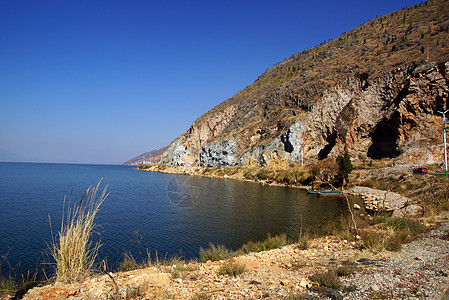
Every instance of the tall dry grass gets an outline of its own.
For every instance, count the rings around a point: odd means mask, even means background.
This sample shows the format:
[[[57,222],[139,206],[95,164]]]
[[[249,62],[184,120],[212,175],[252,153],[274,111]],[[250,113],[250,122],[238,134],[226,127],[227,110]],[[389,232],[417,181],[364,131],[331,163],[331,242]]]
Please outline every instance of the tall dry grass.
[[[64,197],[62,222],[59,233],[55,236],[52,235],[52,241],[50,245],[50,252],[55,262],[56,274],[56,280],[68,283],[81,281],[91,274],[100,246],[100,241],[92,245],[92,237],[95,227],[94,219],[98,212],[101,205],[108,195],[106,186],[99,196],[97,195],[101,181],[101,179],[96,186],[88,188],[82,197],[82,199],[71,208],[70,197],[66,207],[66,197]],[[50,229],[51,227],[51,219],[49,214]]]

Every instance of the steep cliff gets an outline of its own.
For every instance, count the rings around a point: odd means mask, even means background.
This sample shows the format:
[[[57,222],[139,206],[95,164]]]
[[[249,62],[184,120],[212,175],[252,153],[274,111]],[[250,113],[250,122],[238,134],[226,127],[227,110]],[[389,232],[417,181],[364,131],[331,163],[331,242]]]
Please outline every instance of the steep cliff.
[[[395,157],[398,162],[438,162],[442,160],[441,118],[436,111],[449,109],[449,2],[441,0],[433,0],[414,7],[395,12],[371,21],[329,42],[295,55],[264,72],[253,84],[198,118],[187,131],[175,140],[159,159],[161,164],[221,166],[244,165],[289,165],[303,158],[307,162],[335,156],[347,148],[355,159]]]

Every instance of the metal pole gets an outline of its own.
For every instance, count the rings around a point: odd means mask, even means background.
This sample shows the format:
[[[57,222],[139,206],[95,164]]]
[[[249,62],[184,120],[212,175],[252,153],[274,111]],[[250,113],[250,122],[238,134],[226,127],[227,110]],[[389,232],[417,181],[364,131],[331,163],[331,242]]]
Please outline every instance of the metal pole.
[[[443,118],[443,123],[444,139],[444,149],[445,165],[445,174],[448,179],[448,172],[447,159],[447,155],[446,138],[446,125],[445,127],[446,123],[444,122],[445,120],[445,118]]]
[[[439,111],[437,111],[443,115],[443,129],[444,147],[444,153],[445,171],[445,175],[448,179],[448,173],[447,156],[446,139],[446,120],[445,115],[449,110],[447,110],[443,112]]]

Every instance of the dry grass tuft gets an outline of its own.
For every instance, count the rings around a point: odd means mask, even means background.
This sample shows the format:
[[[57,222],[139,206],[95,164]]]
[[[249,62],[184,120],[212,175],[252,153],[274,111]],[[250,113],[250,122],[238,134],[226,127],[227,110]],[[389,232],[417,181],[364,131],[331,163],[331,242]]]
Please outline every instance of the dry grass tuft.
[[[267,239],[260,241],[253,242],[253,241],[246,243],[241,247],[240,252],[245,253],[268,251],[274,249],[282,248],[284,246],[288,244],[287,241],[287,236],[284,234],[280,234],[282,235],[278,235],[274,236],[268,235]]]
[[[240,275],[246,271],[246,267],[243,265],[231,260],[229,260],[226,262],[219,268],[218,273],[221,275],[230,275],[228,276],[236,277]]]
[[[98,191],[101,181],[94,187],[89,187],[84,194],[80,202],[71,207],[70,200],[66,209],[66,197],[64,197],[63,210],[63,214],[60,231],[56,237],[52,237],[52,242],[50,246],[51,255],[55,261],[56,267],[56,280],[68,283],[81,281],[91,274],[100,246],[99,241],[93,246],[91,239],[95,226],[94,221],[95,217],[98,212],[101,205],[109,194],[106,193],[107,185],[101,194],[97,197]],[[50,226],[51,228],[51,220],[49,215]]]
[[[214,246],[216,245],[210,243],[209,248],[205,249],[201,247],[200,248],[199,257],[200,255],[200,261],[203,262],[207,262],[208,260],[213,261],[215,261],[227,259],[235,256],[235,252],[226,248],[225,246],[221,245]]]

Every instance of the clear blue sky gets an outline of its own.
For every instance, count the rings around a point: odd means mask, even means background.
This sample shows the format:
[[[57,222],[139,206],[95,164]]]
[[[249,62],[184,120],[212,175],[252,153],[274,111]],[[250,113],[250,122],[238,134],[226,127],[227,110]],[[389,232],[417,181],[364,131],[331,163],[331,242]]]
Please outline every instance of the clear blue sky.
[[[8,152],[15,160],[40,160],[49,162],[100,163],[121,163],[139,154],[165,146],[186,130],[197,117],[252,83],[266,69],[292,55],[314,46],[325,40],[332,39],[376,17],[421,2],[412,0],[343,1],[244,1],[166,1],[62,0],[0,0],[0,154]]]

